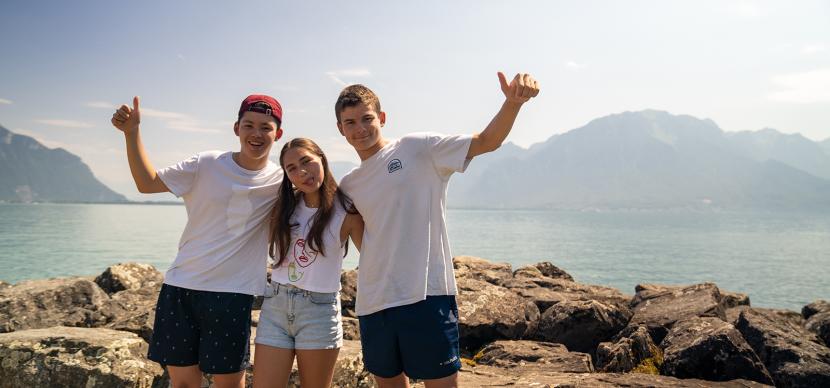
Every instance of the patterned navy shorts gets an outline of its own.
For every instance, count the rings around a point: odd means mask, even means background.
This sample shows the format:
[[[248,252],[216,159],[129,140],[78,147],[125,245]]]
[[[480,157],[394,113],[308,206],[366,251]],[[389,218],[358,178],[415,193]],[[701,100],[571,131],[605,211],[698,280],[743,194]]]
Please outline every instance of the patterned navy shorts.
[[[212,374],[221,374],[236,373],[247,368],[249,361],[249,342],[251,331],[251,313],[254,297],[246,294],[221,292],[199,291],[163,284],[157,304],[153,335],[149,348],[148,358],[164,366],[190,366],[198,364],[201,371]]]

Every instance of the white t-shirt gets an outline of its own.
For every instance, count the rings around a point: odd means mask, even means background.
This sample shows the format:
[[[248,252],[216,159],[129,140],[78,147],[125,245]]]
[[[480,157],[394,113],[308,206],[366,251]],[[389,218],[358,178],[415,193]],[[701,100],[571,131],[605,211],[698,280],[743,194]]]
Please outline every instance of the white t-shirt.
[[[263,170],[253,171],[242,168],[232,159],[232,152],[209,151],[200,153],[175,165],[156,171],[159,176],[173,194],[184,199],[188,220],[181,237],[177,256],[166,273],[164,283],[194,290],[262,295],[266,285],[266,262],[268,255],[268,224],[266,220],[277,198],[279,186],[283,176],[281,169],[271,161]]]
[[[387,145],[342,178],[340,187],[350,196],[365,222],[365,226],[359,263],[356,311],[357,315],[366,315],[388,308],[415,303],[425,299],[427,295],[453,295],[457,293],[445,219],[447,185],[452,172],[464,172],[469,161],[466,157],[472,136],[444,136],[436,134],[422,133],[408,135]]]
[[[328,225],[323,234],[323,249],[325,256],[321,253],[313,250],[306,238],[313,223],[313,217],[319,209],[307,207],[301,196],[299,202],[292,216],[291,223],[298,225],[292,229],[292,240],[287,256],[281,265],[272,271],[272,281],[284,284],[290,284],[307,291],[322,292],[337,292],[340,288],[340,278],[345,247],[340,238],[340,232],[346,213],[339,201],[335,197],[333,212]]]

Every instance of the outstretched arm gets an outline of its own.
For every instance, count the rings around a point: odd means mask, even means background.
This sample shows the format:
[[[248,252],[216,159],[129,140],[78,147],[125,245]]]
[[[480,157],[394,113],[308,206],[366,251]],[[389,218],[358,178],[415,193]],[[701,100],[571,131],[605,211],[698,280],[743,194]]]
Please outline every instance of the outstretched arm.
[[[113,115],[111,122],[118,129],[124,133],[126,142],[126,147],[128,160],[131,172],[139,192],[144,193],[158,193],[170,191],[163,181],[158,177],[152,164],[147,156],[141,141],[139,126],[140,120],[139,97],[133,97],[133,108],[123,104]]]
[[[498,75],[502,91],[505,96],[505,101],[501,108],[485,129],[480,133],[474,134],[470,147],[467,154],[467,159],[495,150],[501,146],[511,129],[522,105],[530,99],[538,95],[539,89],[538,82],[528,74],[518,73],[509,84],[504,74],[500,71]]]

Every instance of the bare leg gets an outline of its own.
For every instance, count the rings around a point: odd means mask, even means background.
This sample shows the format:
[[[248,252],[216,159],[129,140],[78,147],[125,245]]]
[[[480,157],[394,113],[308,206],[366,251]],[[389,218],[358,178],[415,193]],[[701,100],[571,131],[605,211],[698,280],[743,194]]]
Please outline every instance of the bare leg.
[[[244,388],[245,384],[245,370],[236,373],[222,374],[213,374],[213,387],[218,388]]]
[[[458,374],[457,372],[449,376],[437,379],[433,379],[423,380],[424,382],[425,388],[456,388],[459,386],[458,381]]]
[[[185,366],[169,366],[168,364],[167,369],[170,377],[172,388],[200,388],[201,386],[202,374],[197,365]]]
[[[390,378],[384,378],[374,375],[373,376],[379,388],[409,388],[409,380],[405,374],[402,373],[397,376]]]
[[[340,349],[302,350],[296,350],[301,386],[311,388],[326,388],[330,386],[333,378],[334,368]]]
[[[268,346],[260,344],[255,344],[253,388],[267,388],[276,387],[283,388],[287,386],[294,360],[294,350]]]

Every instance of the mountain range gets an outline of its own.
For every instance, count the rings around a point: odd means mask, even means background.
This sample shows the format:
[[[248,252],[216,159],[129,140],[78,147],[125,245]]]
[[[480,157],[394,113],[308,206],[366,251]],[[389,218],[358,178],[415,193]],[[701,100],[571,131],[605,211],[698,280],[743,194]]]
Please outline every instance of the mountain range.
[[[741,132],[724,132],[711,120],[653,110],[615,114],[596,119],[584,126],[552,137],[527,149],[507,143],[494,153],[483,155],[472,162],[466,173],[455,175],[448,191],[448,205],[454,207],[491,208],[617,209],[668,208],[761,208],[765,209],[830,208],[830,139],[816,143],[798,134],[788,135],[771,129]]]
[[[77,156],[61,148],[49,149],[31,137],[13,133],[0,125],[0,201],[13,202],[128,202],[124,196],[113,191],[96,179],[89,167]]]

